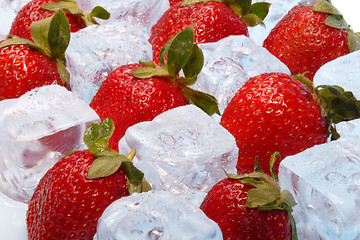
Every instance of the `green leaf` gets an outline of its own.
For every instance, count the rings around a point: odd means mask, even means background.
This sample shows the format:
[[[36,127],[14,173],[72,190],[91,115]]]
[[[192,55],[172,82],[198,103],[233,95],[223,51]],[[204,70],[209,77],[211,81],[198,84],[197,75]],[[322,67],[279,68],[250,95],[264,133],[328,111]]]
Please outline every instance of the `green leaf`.
[[[193,47],[194,43],[194,28],[191,26],[186,28],[182,31],[175,35],[168,49],[167,54],[167,64],[166,62],[168,72],[172,76],[177,76],[181,69],[184,67],[188,60],[192,52]]]
[[[100,6],[96,6],[90,13],[89,15],[92,17],[100,18],[101,19],[106,20],[110,18],[110,14],[107,10]]]
[[[242,17],[242,18],[246,24],[246,25],[250,27],[255,27],[253,26],[259,25],[259,24],[264,26],[264,24],[261,18],[256,15],[252,13],[249,13],[243,16]]]
[[[90,125],[86,130],[84,134],[84,142],[90,150],[95,152],[96,153],[108,148],[108,142],[115,129],[114,122],[109,118],[103,120],[100,124],[94,123],[90,124]]]
[[[50,23],[48,35],[49,46],[51,54],[53,58],[59,58],[64,55],[65,52],[69,44],[70,40],[70,35],[71,33],[69,24],[67,19],[63,11],[59,10],[54,14]]]
[[[31,41],[27,39],[22,38],[15,36],[9,36],[8,38],[0,42],[0,48],[1,48],[13,45],[33,45],[35,44]]]
[[[127,179],[128,184],[127,185],[130,196],[133,193],[137,192],[138,193],[147,191],[151,190],[151,188],[147,181],[144,178],[144,174],[138,169],[134,166],[132,162],[128,161],[124,161],[123,164],[124,169],[126,173]]]
[[[185,97],[189,100],[190,103],[195,105],[201,109],[209,115],[214,115],[212,114],[216,113],[220,115],[220,112],[218,108],[218,103],[215,97],[212,96],[212,95],[197,91],[186,86],[182,88],[182,92],[183,92]]]
[[[169,72],[166,69],[162,68],[144,67],[141,67],[130,70],[135,77],[144,79],[145,78],[149,78],[155,76],[170,76]]]
[[[281,202],[282,202],[287,205],[286,208],[291,208],[297,205],[297,204],[292,194],[287,190],[283,190],[280,195]]]
[[[74,1],[60,1],[58,2],[52,2],[45,4],[41,6],[39,6],[43,9],[51,11],[56,11],[65,9],[78,8],[77,5],[78,4]]]
[[[324,0],[317,0],[314,4],[312,8],[313,11],[321,12],[326,13],[332,15],[342,16],[342,15],[337,8],[328,1]]]
[[[201,72],[204,62],[204,58],[202,50],[196,45],[193,45],[192,51],[190,56],[188,60],[184,66],[183,69],[184,74],[186,78],[192,79],[193,84],[196,81],[196,76]],[[194,80],[195,77],[195,81]]]
[[[328,26],[336,29],[349,30],[350,27],[343,18],[335,15],[330,15],[325,19],[324,24]]]
[[[262,20],[264,20],[268,14],[271,3],[263,2],[259,2],[252,4],[250,9],[249,12],[250,13],[254,14],[260,18]]]
[[[58,72],[60,76],[60,78],[62,82],[64,85],[65,86],[69,86],[70,80],[70,74],[67,69],[66,66],[63,61],[59,60],[57,60],[56,63]]]
[[[277,158],[281,158],[280,153],[278,152],[274,152],[270,158],[270,171],[272,176],[275,181],[277,181],[277,177],[275,173],[274,166],[274,164],[277,159]]]
[[[119,154],[118,153],[119,157],[111,157],[105,156],[97,157],[92,164],[89,169],[87,178],[90,179],[105,177],[109,176],[115,173],[120,167],[123,161],[128,161],[128,159],[124,156]]]
[[[189,5],[193,4],[206,2],[213,1],[217,1],[221,2],[221,0],[183,0],[180,5],[183,6]]]
[[[250,207],[251,208],[256,208],[260,206],[265,206],[273,203],[276,202],[278,195],[277,193],[269,191],[265,188],[253,188],[248,191],[247,201],[246,202],[246,206]],[[278,206],[277,209],[279,209]]]
[[[52,19],[52,17],[48,17],[50,18],[46,18],[39,21],[32,22],[30,26],[30,31],[32,39],[36,45],[43,49],[47,51],[46,55],[51,56],[51,53],[49,49],[49,39],[48,41],[49,33],[49,29]]]
[[[346,32],[348,32],[348,43],[349,51],[350,53],[355,51],[360,50],[360,38],[359,40],[360,35],[358,33],[354,33],[353,30],[350,29]]]

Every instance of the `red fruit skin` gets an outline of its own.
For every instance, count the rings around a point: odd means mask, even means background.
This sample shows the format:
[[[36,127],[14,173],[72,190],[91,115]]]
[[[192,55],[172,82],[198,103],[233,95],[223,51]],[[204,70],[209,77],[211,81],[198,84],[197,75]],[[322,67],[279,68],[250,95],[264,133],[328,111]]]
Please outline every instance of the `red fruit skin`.
[[[282,73],[267,73],[249,79],[236,94],[228,105],[223,114],[221,120],[221,125],[227,129],[235,138],[239,149],[239,154],[237,166],[238,172],[240,174],[252,172],[256,155],[259,159],[259,163],[264,172],[270,174],[269,167],[269,161],[271,156],[275,151],[279,152],[282,158],[298,153],[312,146],[326,142],[328,135],[327,131],[328,125],[322,116],[319,104],[305,84],[290,76]],[[278,160],[274,163],[274,168],[277,174],[280,161]]]
[[[152,46],[153,52],[153,59],[157,62],[159,58],[159,54],[161,49],[164,44],[179,32],[190,26],[194,26],[195,36],[194,43],[197,44],[202,43],[215,42],[228,36],[233,35],[244,35],[248,36],[248,29],[246,23],[238,16],[234,12],[234,11],[223,3],[218,1],[211,1],[209,2],[204,2],[183,6],[178,3],[168,9],[151,29],[151,34],[149,41]]]
[[[12,45],[6,47],[0,48],[0,100],[11,98],[17,98],[33,88],[40,87],[45,85],[56,84],[64,86],[61,81],[59,73],[58,73],[56,64],[48,57],[31,49],[26,45]]]
[[[287,65],[293,75],[299,74],[303,74],[312,81],[315,74],[320,67],[326,63],[349,53],[348,40],[348,35],[346,31],[329,27],[324,24],[325,19],[330,15],[325,13],[315,12],[309,7],[298,5],[290,10],[277,24],[272,30],[268,36],[264,41],[263,46],[286,65]]]
[[[109,147],[117,152],[118,146],[118,142],[125,133],[128,127],[143,121],[150,121],[159,114],[173,108],[190,104],[184,96],[180,88],[177,84],[172,83],[165,77],[154,77],[146,79],[139,79],[132,74],[131,70],[138,67],[145,66],[140,64],[128,64],[120,67],[113,71],[101,85],[97,93],[90,103],[90,107],[94,109],[102,120],[106,118],[111,118],[114,122],[115,126],[115,130],[109,141]]]
[[[30,27],[31,23],[37,21],[53,16],[55,13],[55,11],[50,11],[42,9],[41,6],[50,2],[60,2],[57,0],[32,0],[20,9],[12,23],[9,33],[9,35],[13,35],[30,40],[32,40],[30,31]],[[65,14],[69,23],[71,32],[75,32],[86,27],[84,20],[78,15],[68,13],[64,11]]]
[[[44,176],[40,181],[29,204],[27,214],[27,227],[29,240],[58,239],[86,239],[91,240],[96,232],[97,222],[106,207],[119,198],[129,195],[127,188],[125,174],[121,167],[116,173],[108,177],[91,180],[87,180],[87,172],[95,157],[88,150],[84,151],[77,151],[59,160]]]
[[[253,187],[243,184],[237,180],[226,178],[214,185],[202,202],[200,208],[207,216],[218,224],[223,234],[223,239],[247,239],[251,240],[278,239],[291,239],[291,226],[285,210],[261,210],[257,208],[248,208],[246,204],[248,190]]]

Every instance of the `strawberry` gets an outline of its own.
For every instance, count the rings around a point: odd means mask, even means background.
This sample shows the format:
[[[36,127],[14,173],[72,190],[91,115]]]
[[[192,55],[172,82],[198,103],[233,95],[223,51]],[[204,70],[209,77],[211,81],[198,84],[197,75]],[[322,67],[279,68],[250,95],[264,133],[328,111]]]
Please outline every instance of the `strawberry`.
[[[340,12],[329,2],[325,0],[317,0],[313,6],[305,5],[298,5],[292,8],[277,24],[271,31],[267,38],[264,41],[263,45],[266,49],[280,60],[287,65],[293,75],[302,74],[311,80],[319,68],[326,63],[355,50],[359,49],[359,41],[349,26],[344,20]]]
[[[97,222],[105,208],[117,199],[128,196],[134,192],[148,191],[151,188],[143,177],[143,173],[134,167],[130,160],[134,157],[135,149],[127,157],[116,152],[112,151],[108,148],[108,140],[114,129],[113,122],[109,118],[98,124],[91,124],[84,134],[84,141],[89,148],[88,150],[81,150],[73,152],[59,160],[41,179],[29,203],[26,220],[29,240],[56,239],[92,239],[96,231]]]
[[[207,216],[218,224],[223,234],[223,239],[297,239],[296,227],[294,219],[291,214],[292,208],[296,203],[293,197],[287,190],[281,191],[274,173],[272,178],[263,172],[257,162],[255,162],[255,171],[251,173],[242,175],[230,175],[213,186],[204,199],[200,207]],[[272,166],[274,160],[278,154],[274,153],[271,159],[270,165]]]
[[[195,44],[211,42],[215,42],[230,35],[244,35],[248,36],[248,31],[247,24],[251,26],[261,23],[267,14],[269,6],[269,3],[256,3],[251,6],[251,1],[234,2],[234,1],[186,0],[175,4],[168,9],[151,29],[151,35],[148,41],[152,44],[154,62],[157,62],[160,50],[165,43],[179,32],[189,26],[193,26],[195,30]]]
[[[156,66],[153,62],[149,62],[141,64],[130,64],[121,66],[109,74],[90,103],[90,105],[97,113],[101,119],[108,118],[112,118],[116,126],[114,135],[110,140],[110,145],[111,149],[117,150],[118,141],[124,135],[127,128],[137,123],[144,121],[149,121],[159,114],[170,109],[192,103],[200,107],[209,114],[218,113],[217,102],[215,98],[209,95],[190,89],[188,85],[194,83],[197,75],[201,70],[203,63],[203,56],[201,51],[194,43],[194,30],[190,26],[181,32],[168,42],[163,49],[161,59],[162,67]],[[181,69],[184,71],[185,77],[177,77]],[[164,61],[164,57],[167,53],[168,59],[166,64]]]
[[[5,40],[0,43],[0,100],[11,98],[16,98],[28,91],[36,87],[40,87],[44,85],[55,84],[66,86],[69,80],[69,75],[65,66],[65,59],[64,54],[69,43],[70,37],[69,25],[66,19],[65,14],[61,11],[59,11],[51,17],[34,23],[32,26],[32,34],[34,42],[29,40],[13,36]]]
[[[281,73],[266,73],[249,79],[235,95],[224,111],[220,123],[235,137],[239,151],[237,167],[239,175],[251,171],[255,157],[258,157],[262,169],[268,169],[268,159],[273,151],[278,151],[284,157],[298,153],[312,146],[326,142],[330,134],[334,140],[338,138],[334,125],[339,122],[359,118],[360,110],[358,102],[350,92],[346,92],[338,86],[319,86],[315,88],[311,81],[301,76],[294,77]],[[277,172],[280,161],[274,164]]]
[[[55,12],[59,10],[63,10],[66,16],[69,23],[71,32],[75,32],[88,26],[97,23],[94,17],[105,19],[109,19],[109,14],[106,10],[101,7],[95,7],[90,14],[86,13],[79,9],[76,2],[72,0],[32,0],[20,9],[12,23],[9,33],[9,35],[13,35],[31,40],[31,36],[30,29],[31,23],[37,21],[53,16]]]

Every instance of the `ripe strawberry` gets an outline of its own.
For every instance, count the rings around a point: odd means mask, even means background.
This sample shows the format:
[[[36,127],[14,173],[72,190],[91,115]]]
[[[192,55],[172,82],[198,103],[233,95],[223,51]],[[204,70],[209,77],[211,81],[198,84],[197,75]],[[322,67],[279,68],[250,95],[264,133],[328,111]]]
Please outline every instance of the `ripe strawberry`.
[[[97,23],[94,17],[105,19],[109,18],[109,13],[104,9],[100,7],[96,7],[90,14],[86,13],[79,9],[76,2],[72,0],[32,0],[23,7],[17,14],[13,22],[8,35],[13,35],[31,40],[30,26],[32,22],[38,21],[49,17],[53,16],[55,12],[59,10],[63,10],[66,16],[70,26],[71,32],[75,32],[88,26]]]
[[[125,197],[134,192],[149,191],[149,186],[141,172],[132,165],[131,160],[134,156],[134,151],[131,152],[128,157],[122,155],[109,149],[107,142],[114,128],[113,122],[109,119],[105,119],[101,124],[93,124],[85,131],[84,140],[90,150],[76,151],[59,160],[43,177],[40,181],[28,206],[27,217],[28,240],[57,239],[92,239],[96,231],[97,222],[105,208],[114,201],[122,197]]]
[[[64,54],[68,45],[70,38],[70,34],[69,25],[63,12],[59,10],[53,17],[39,21],[33,24],[32,36],[35,42],[29,40],[16,37],[11,37],[5,40],[0,43],[0,100],[11,98],[16,98],[28,91],[36,87],[40,87],[44,85],[57,84],[66,86],[68,82],[69,76],[65,66]]]
[[[319,68],[326,63],[355,50],[359,49],[359,41],[339,12],[332,4],[325,0],[317,0],[313,6],[305,5],[298,5],[292,8],[276,25],[265,40],[263,46],[271,53],[288,66],[293,75],[302,74],[311,80]]]
[[[239,175],[251,171],[255,156],[257,156],[263,169],[268,169],[268,160],[273,151],[278,151],[284,157],[298,153],[312,146],[326,142],[330,132],[334,139],[338,137],[333,124],[342,121],[359,118],[360,113],[357,101],[352,94],[336,86],[319,86],[315,89],[311,81],[302,77],[298,79],[282,73],[267,73],[249,79],[235,95],[224,111],[221,120],[221,124],[232,133],[236,140],[239,151],[237,167]],[[274,165],[277,172],[279,161]]]
[[[101,119],[108,118],[112,118],[116,126],[114,135],[110,140],[110,148],[117,151],[119,139],[124,135],[127,128],[137,123],[144,121],[149,121],[159,114],[170,109],[192,103],[200,107],[210,114],[218,112],[216,99],[206,94],[191,89],[187,85],[194,83],[197,75],[201,70],[203,63],[203,56],[201,51],[197,46],[193,44],[194,34],[193,28],[189,27],[174,37],[166,46],[163,50],[161,60],[163,67],[155,66],[153,62],[141,64],[130,64],[121,66],[112,72],[102,84],[90,105],[97,113]],[[177,77],[181,69],[184,71],[185,77]],[[168,57],[166,65],[163,59],[166,53]]]
[[[152,45],[154,62],[157,62],[160,50],[167,41],[179,32],[189,26],[193,26],[195,30],[195,44],[211,42],[215,42],[230,35],[244,35],[248,36],[248,31],[247,24],[251,26],[261,23],[267,14],[269,6],[267,3],[256,3],[251,6],[251,1],[229,4],[229,1],[190,0],[186,0],[175,4],[168,9],[151,29],[151,34],[149,41]],[[225,2],[230,5],[225,5]]]
[[[297,239],[296,227],[295,222],[291,214],[292,208],[296,203],[292,195],[287,191],[281,191],[275,176],[273,178],[262,172],[261,168],[256,164],[255,171],[249,174],[243,175],[230,175],[213,186],[204,199],[200,207],[207,216],[218,224],[223,234],[223,239],[252,239]],[[275,159],[275,153],[272,158]]]

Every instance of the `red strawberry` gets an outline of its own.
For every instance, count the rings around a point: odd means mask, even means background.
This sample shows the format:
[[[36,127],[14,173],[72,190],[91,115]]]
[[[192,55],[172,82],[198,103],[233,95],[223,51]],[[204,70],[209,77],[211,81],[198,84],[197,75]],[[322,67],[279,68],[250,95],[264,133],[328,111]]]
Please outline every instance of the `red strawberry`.
[[[297,5],[284,16],[272,30],[264,42],[263,45],[267,50],[288,66],[293,75],[302,74],[311,80],[319,68],[326,63],[355,50],[359,49],[359,42],[354,33],[349,29],[349,25],[345,22],[341,14],[335,8],[332,4],[325,0],[318,0],[313,6],[305,5]]]
[[[134,151],[127,157],[113,151],[108,148],[107,142],[114,128],[113,122],[109,119],[105,119],[101,124],[92,124],[85,133],[84,140],[90,150],[80,151],[76,151],[59,160],[44,176],[40,181],[28,206],[27,217],[28,240],[57,239],[92,239],[96,231],[97,222],[105,208],[114,201],[122,197],[126,197],[133,192],[149,191],[149,187],[141,172],[133,166],[129,159],[133,157]]]
[[[352,94],[336,86],[320,86],[315,89],[309,80],[304,78],[300,80],[282,73],[267,73],[249,79],[235,95],[224,111],[221,120],[221,124],[232,133],[236,140],[239,151],[237,167],[239,173],[245,173],[251,171],[255,156],[257,156],[263,169],[268,169],[268,160],[273,151],[278,151],[284,157],[298,153],[312,146],[326,142],[331,130],[335,139],[337,137],[332,124],[360,117],[360,113],[357,101]],[[277,172],[279,161],[274,165]]]
[[[260,239],[297,239],[295,222],[291,214],[292,208],[296,203],[292,195],[287,191],[281,191],[276,179],[264,174],[259,166],[256,165],[255,172],[241,176],[235,175],[231,175],[214,185],[207,195],[204,199],[200,207],[207,216],[218,224],[223,234],[223,239],[247,239],[251,240]]]
[[[0,100],[11,98],[16,98],[33,88],[51,84],[67,85],[69,76],[65,66],[64,54],[68,45],[70,38],[70,32],[68,23],[63,12],[59,11],[50,18],[34,23],[32,35],[35,42],[29,40],[16,37],[12,37],[5,40],[0,43]]]
[[[68,21],[70,26],[71,32],[75,32],[88,26],[97,23],[94,17],[105,19],[109,18],[109,13],[104,9],[100,7],[96,7],[90,14],[88,14],[79,9],[76,2],[71,0],[32,0],[23,7],[22,7],[13,21],[10,31],[9,30],[9,35],[13,35],[31,40],[30,26],[32,22],[38,21],[49,17],[53,16],[55,12],[59,10],[63,10],[66,15]]]
[[[193,90],[187,86],[195,81],[197,75],[201,70],[203,62],[203,56],[201,51],[197,46],[193,44],[194,33],[192,28],[187,28],[176,36],[168,43],[163,55],[167,53],[168,59],[166,65],[162,59],[163,68],[153,65],[152,67],[138,64],[131,64],[122,66],[113,71],[102,84],[90,105],[97,113],[101,119],[108,118],[112,118],[116,126],[114,135],[110,140],[110,147],[116,151],[119,139],[124,135],[127,128],[137,123],[144,121],[149,121],[164,111],[191,103],[196,104],[210,114],[218,112],[216,99],[203,93]],[[182,68],[186,77],[177,77]],[[154,63],[145,63],[151,65]]]
[[[269,4],[265,3],[256,3],[251,7],[251,1],[243,2],[239,5],[235,3],[230,7],[221,1],[197,0],[186,0],[179,3],[175,4],[169,8],[152,28],[149,41],[152,45],[154,62],[158,60],[160,50],[167,41],[179,32],[189,26],[193,26],[195,30],[195,44],[211,42],[215,42],[230,35],[244,35],[248,36],[248,31],[247,24],[252,26],[262,22],[268,11]],[[236,9],[236,13],[233,9]]]

